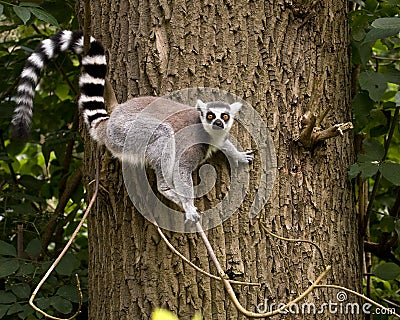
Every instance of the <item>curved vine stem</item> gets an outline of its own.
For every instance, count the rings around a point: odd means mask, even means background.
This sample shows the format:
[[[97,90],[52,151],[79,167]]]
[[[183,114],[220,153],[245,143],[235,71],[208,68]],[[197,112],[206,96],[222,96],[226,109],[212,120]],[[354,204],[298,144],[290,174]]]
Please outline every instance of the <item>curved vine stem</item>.
[[[173,253],[174,253],[187,263],[197,271],[213,279],[220,281],[222,279],[219,277],[209,273],[196,265],[187,258],[176,249],[169,241],[159,226],[156,225],[158,233],[159,233],[163,240]],[[256,286],[261,286],[261,284],[259,283],[255,283],[247,282],[232,280],[228,280],[230,283],[239,285]]]
[[[298,242],[307,243],[315,247],[319,253],[320,257],[322,261],[323,266],[326,268],[326,263],[325,265],[324,257],[322,251],[318,245],[313,242],[309,240],[302,239],[286,238],[275,234],[268,229],[262,221],[260,221],[261,226],[263,229],[265,231],[270,235],[275,238],[285,241],[290,242]]]
[[[34,300],[38,292],[44,283],[58,264],[62,258],[68,250],[73,242],[86,219],[97,197],[98,190],[99,186],[99,165],[96,161],[96,168],[95,189],[91,199],[85,212],[81,220],[76,228],[73,233],[71,237],[59,255],[49,268],[44,276],[38,284],[32,294],[29,300],[29,303],[32,308],[46,317],[50,319],[57,320],[71,320],[75,318],[81,311],[83,297],[78,276],[76,274],[77,288],[79,296],[79,302],[78,309],[75,314],[68,318],[63,318],[55,317],[46,313],[34,304]]]
[[[224,271],[221,266],[203,229],[200,223],[196,222],[196,227],[216,268],[221,279],[222,280],[230,298],[239,312],[246,316],[250,318],[264,318],[273,316],[281,313],[287,309],[292,305],[305,298],[327,274],[330,270],[332,266],[327,266],[325,269],[317,278],[303,293],[280,308],[270,312],[264,313],[255,313],[248,310],[243,307],[238,300],[234,291],[228,279],[228,277]]]

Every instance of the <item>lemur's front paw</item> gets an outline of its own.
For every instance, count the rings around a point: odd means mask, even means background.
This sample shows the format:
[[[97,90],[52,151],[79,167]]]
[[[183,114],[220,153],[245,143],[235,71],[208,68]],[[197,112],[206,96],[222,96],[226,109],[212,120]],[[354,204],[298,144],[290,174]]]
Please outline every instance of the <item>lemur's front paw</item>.
[[[253,153],[256,152],[253,150],[247,150],[249,151],[240,152],[239,163],[243,163],[248,164],[252,163],[254,159]]]
[[[188,222],[196,223],[200,220],[200,216],[198,212],[196,211],[192,212],[186,212],[185,215],[185,224],[190,223]]]

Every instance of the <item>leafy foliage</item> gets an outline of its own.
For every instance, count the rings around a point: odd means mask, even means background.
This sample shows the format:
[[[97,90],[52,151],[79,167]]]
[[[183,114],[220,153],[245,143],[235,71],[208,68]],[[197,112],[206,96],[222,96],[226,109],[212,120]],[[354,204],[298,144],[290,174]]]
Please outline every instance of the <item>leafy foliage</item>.
[[[18,77],[28,56],[39,42],[53,33],[59,28],[76,29],[76,22],[73,16],[74,0],[37,2],[21,2],[17,5],[13,2],[0,1],[0,68],[2,76],[0,82],[0,231],[0,319],[40,319],[44,317],[29,306],[28,301],[34,289],[75,228],[82,215],[84,208],[84,191],[80,178],[81,155],[83,148],[77,131],[78,121],[76,103],[78,60],[62,54],[48,66],[35,98],[35,110],[30,141],[26,144],[10,139],[9,131],[12,112],[15,105],[14,97],[18,83]],[[65,256],[39,292],[35,301],[38,306],[50,314],[65,316],[75,311],[80,300],[73,275],[78,273],[84,297],[84,304],[87,299],[87,230],[82,230],[69,253]],[[88,318],[84,311],[79,319]]]
[[[399,288],[400,264],[399,234],[400,229],[400,141],[399,120],[400,98],[400,61],[399,57],[400,43],[400,6],[398,1],[388,0],[381,1],[368,0],[355,2],[349,17],[352,40],[352,57],[355,79],[358,85],[354,93],[353,110],[355,129],[359,143],[357,161],[350,169],[350,177],[355,178],[358,194],[361,231],[365,241],[366,259],[366,266],[371,272],[366,281],[366,294],[385,303],[390,307],[400,306]],[[368,202],[365,196],[364,189],[368,189]],[[369,202],[368,206],[362,205]]]

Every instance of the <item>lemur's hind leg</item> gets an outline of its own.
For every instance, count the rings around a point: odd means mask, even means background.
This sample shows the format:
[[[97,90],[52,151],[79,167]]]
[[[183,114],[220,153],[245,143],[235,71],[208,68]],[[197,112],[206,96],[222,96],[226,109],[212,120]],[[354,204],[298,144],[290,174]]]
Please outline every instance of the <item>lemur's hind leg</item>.
[[[164,178],[163,175],[156,171],[157,187],[158,191],[165,197],[179,206],[179,207],[183,208],[181,200],[178,194],[175,190],[171,184],[171,182],[167,182]]]
[[[197,209],[194,204],[194,190],[192,176],[192,169],[184,166],[182,167],[175,166],[176,169],[174,173],[174,186],[182,204],[182,207],[185,212],[186,218],[185,222],[191,221],[195,222],[199,221],[200,217]]]
[[[192,177],[192,171],[188,168],[179,168],[175,165],[175,172],[173,164],[171,167],[165,168],[167,167],[156,166],[154,168],[157,180],[157,190],[168,199],[175,203],[183,209],[185,213],[185,222],[191,221],[196,223],[200,218],[198,212],[194,204],[194,193]],[[169,155],[165,155],[164,160],[169,161]],[[171,161],[174,155],[170,155]],[[163,164],[166,166],[166,163]]]
[[[192,176],[192,168],[177,166],[175,138],[172,127],[168,124],[162,123],[153,132],[146,149],[146,156],[155,172],[157,180],[157,185],[158,191],[168,199],[175,203],[183,209],[185,213],[185,217],[186,221],[190,221],[197,222],[200,217],[194,204],[194,194]]]
[[[146,155],[152,168],[154,169],[157,181],[157,188],[159,192],[169,200],[173,202],[182,208],[182,204],[180,198],[175,190],[173,180],[173,174],[175,158],[175,141],[173,129],[167,124],[164,123],[159,125],[153,134],[146,148]]]

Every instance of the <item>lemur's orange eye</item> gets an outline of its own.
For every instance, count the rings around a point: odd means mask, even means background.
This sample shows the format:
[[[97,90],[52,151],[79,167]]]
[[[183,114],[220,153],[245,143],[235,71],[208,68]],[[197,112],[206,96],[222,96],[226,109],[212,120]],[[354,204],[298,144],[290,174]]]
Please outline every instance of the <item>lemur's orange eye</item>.
[[[224,121],[228,121],[230,118],[231,117],[227,114],[223,114],[222,117],[222,118]]]
[[[212,113],[208,113],[207,115],[207,119],[210,120],[214,119],[214,115]]]

